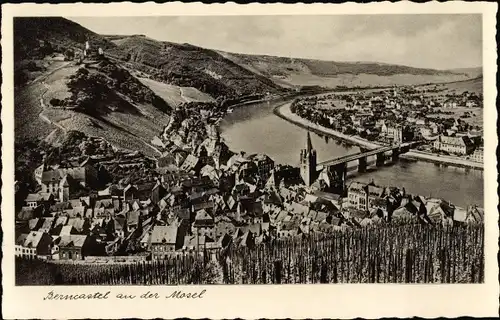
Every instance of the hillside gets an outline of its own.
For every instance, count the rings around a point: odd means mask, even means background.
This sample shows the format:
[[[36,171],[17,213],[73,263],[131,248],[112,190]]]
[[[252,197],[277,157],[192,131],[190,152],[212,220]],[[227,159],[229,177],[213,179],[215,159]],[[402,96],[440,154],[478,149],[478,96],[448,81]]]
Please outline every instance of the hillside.
[[[346,86],[378,86],[398,84],[416,84],[445,82],[465,80],[479,76],[477,68],[473,69],[441,70],[427,69],[382,63],[366,62],[340,62],[306,59],[278,57],[262,55],[254,55],[238,54],[219,51],[221,55],[253,72],[269,78],[279,85],[286,86],[318,85],[327,87]]]
[[[59,17],[19,17],[14,19],[14,55],[17,61],[28,59],[42,58],[54,52],[64,53],[68,49],[78,52],[84,50],[85,41],[91,42],[94,46],[102,48],[107,54],[116,56],[118,58],[126,58],[119,49],[112,42],[72,21]]]
[[[213,102],[214,98],[192,86],[188,79],[200,80],[216,98],[225,89],[230,96],[239,93],[238,86],[248,91],[266,89],[265,80],[262,80],[262,85],[250,89],[248,84],[254,81],[249,73],[246,82],[231,79],[227,80],[228,85],[223,81],[215,81],[207,74],[199,76],[182,63],[189,64],[189,60],[181,61],[182,57],[173,63],[172,70],[143,68],[142,62],[148,62],[148,56],[137,55],[134,48],[125,46],[123,50],[110,40],[66,19],[47,17],[45,18],[17,18],[14,25],[15,79],[15,132],[17,141],[37,139],[43,139],[50,143],[56,144],[63,140],[66,133],[73,130],[81,131],[90,136],[101,136],[116,146],[133,150],[139,150],[151,156],[159,154],[157,150],[149,143],[153,137],[160,134],[163,128],[170,120],[169,115],[171,108],[185,102]],[[86,40],[95,48],[104,48],[105,58],[87,58],[81,63],[75,58],[82,54]],[[163,82],[152,79],[157,72],[162,75],[174,73],[179,68],[180,79],[165,83],[167,76],[163,76]],[[238,69],[243,69],[229,62],[233,68],[232,72],[236,75]],[[271,88],[276,86],[266,79]]]
[[[441,86],[448,92],[456,94],[461,94],[467,91],[467,92],[474,93],[479,95],[483,95],[483,76],[472,79],[463,81],[447,83]]]
[[[475,67],[473,68],[465,68],[451,69],[452,72],[457,73],[465,74],[472,79],[476,79],[477,78],[482,77],[482,67]]]
[[[103,137],[114,145],[125,149],[138,150],[152,156],[158,153],[149,143],[154,136],[160,134],[164,126],[168,123],[171,106],[126,70],[107,60],[103,60],[83,67],[73,62],[69,62],[52,72],[23,87],[16,88],[15,111],[15,126],[16,140],[44,138],[48,142],[56,144],[63,139],[66,133],[74,130],[83,132],[87,135]]]
[[[182,87],[168,84],[148,78],[138,77],[139,81],[143,84],[148,87],[160,97],[166,101],[169,105],[174,107],[178,106],[183,103],[195,101],[204,102],[213,102],[216,100],[209,95],[200,91],[195,88],[191,87]]]
[[[225,58],[215,51],[187,44],[181,44],[158,41],[139,35],[125,37],[121,36],[107,36],[107,38],[126,54],[132,67],[140,70],[150,75],[156,80],[183,87],[193,87],[214,97],[219,96],[237,96],[268,92],[275,92],[282,89],[268,78],[254,73]]]

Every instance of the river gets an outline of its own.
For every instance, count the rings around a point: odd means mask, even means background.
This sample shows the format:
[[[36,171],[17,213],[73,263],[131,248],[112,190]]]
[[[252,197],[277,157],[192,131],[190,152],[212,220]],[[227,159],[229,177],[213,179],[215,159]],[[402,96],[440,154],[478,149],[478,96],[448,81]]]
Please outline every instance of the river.
[[[369,168],[367,172],[361,174],[354,171],[349,172],[348,179],[366,182],[374,181],[377,185],[404,187],[409,193],[446,199],[457,205],[465,207],[471,204],[483,205],[484,190],[483,171],[439,165],[425,162],[400,159],[397,163],[374,169]],[[220,122],[221,135],[227,145],[235,152],[242,151],[249,153],[263,153],[269,155],[276,163],[289,164],[298,167],[300,149],[304,148],[306,139],[306,130],[276,116],[273,112],[273,108],[283,103],[279,101],[274,101],[247,105],[237,108]],[[359,148],[355,146],[349,146],[343,143],[311,133],[312,143],[317,152],[318,162],[359,152]]]

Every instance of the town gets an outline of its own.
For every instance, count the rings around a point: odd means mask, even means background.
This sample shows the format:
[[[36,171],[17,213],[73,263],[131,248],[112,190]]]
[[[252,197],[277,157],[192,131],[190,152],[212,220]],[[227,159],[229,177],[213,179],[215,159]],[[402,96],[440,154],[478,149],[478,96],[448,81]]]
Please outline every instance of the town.
[[[466,91],[459,93],[444,89],[444,85],[431,85],[415,87],[405,86],[391,89],[353,94],[328,94],[320,96],[302,98],[295,101],[290,108],[291,112],[299,116],[323,127],[335,130],[344,134],[355,136],[369,142],[377,143],[382,145],[393,144],[415,141],[424,141],[417,150],[432,155],[440,155],[449,156],[477,163],[483,163],[483,158],[482,111],[482,95]]]
[[[61,147],[45,146],[39,153],[40,164],[32,173],[33,183],[16,183],[16,256],[58,261],[78,261],[82,263],[159,260],[186,254],[208,254],[229,248],[253,248],[276,239],[296,238],[302,239],[319,234],[329,234],[346,230],[381,226],[389,224],[413,224],[459,226],[483,223],[484,212],[481,206],[470,204],[466,209],[442,199],[410,194],[403,188],[351,181],[342,192],[333,192],[335,183],[327,170],[317,170],[316,153],[309,134],[304,136],[303,149],[297,151],[297,167],[277,164],[265,154],[233,153],[220,136],[217,124],[229,109],[228,104],[189,102],[175,108],[161,135],[155,137],[150,143],[163,153],[155,159],[139,153],[116,148],[100,137],[89,137],[79,132],[70,132]],[[429,151],[466,156],[482,161],[482,135],[473,131],[479,129],[462,120],[428,119],[437,101],[414,97],[420,93],[406,88],[366,96],[362,93],[341,96],[345,108],[324,107],[324,98],[310,97],[297,99],[292,106],[295,113],[328,127],[355,134],[372,141],[399,143],[420,139],[429,139]],[[461,95],[442,102],[441,106],[455,103],[478,104],[481,99],[473,95]]]

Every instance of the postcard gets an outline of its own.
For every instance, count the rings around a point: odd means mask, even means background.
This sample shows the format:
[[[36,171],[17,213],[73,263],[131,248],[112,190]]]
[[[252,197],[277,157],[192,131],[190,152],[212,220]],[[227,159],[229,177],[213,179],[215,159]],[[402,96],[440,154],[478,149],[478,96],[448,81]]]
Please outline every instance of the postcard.
[[[32,4],[2,5],[2,147],[3,313],[6,318],[313,318],[498,316],[498,208],[496,156],[496,3],[430,3],[310,4],[177,4]]]

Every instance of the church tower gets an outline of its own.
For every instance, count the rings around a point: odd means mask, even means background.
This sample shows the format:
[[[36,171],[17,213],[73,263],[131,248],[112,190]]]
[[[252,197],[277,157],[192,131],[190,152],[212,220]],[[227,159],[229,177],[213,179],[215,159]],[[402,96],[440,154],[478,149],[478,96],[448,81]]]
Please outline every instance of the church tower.
[[[317,172],[316,171],[317,160],[316,159],[316,150],[312,148],[312,144],[310,134],[308,130],[307,135],[306,149],[302,149],[300,155],[300,173],[303,180],[306,185],[309,186],[315,181]]]

